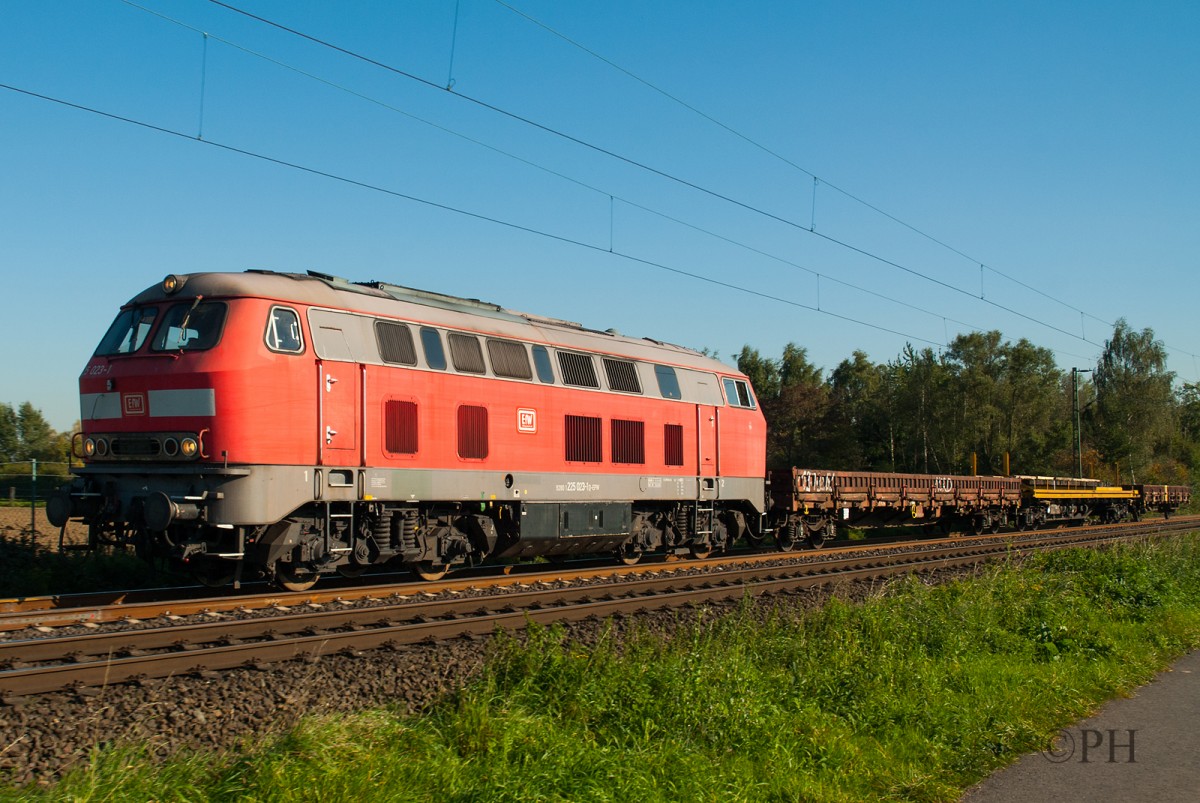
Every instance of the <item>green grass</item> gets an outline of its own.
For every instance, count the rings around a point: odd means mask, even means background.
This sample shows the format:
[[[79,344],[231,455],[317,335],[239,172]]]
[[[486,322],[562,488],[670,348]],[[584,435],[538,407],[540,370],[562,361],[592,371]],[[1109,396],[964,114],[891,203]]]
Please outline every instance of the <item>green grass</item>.
[[[90,767],[74,772],[51,791],[10,792],[0,798],[51,796],[70,800],[403,800],[426,801],[860,800],[869,799],[956,800],[965,788],[1027,751],[1043,749],[1054,732],[1109,698],[1148,680],[1171,659],[1200,644],[1200,537],[1101,551],[1070,551],[1034,558],[1021,567],[993,567],[968,580],[930,587],[916,577],[898,581],[860,604],[834,600],[818,610],[749,602],[723,618],[686,613],[671,639],[641,630],[588,648],[569,642],[558,628],[532,630],[525,644],[506,638],[480,678],[422,715],[409,717],[385,710],[306,721],[291,732],[236,754],[188,754],[156,767],[133,748],[99,753]]]

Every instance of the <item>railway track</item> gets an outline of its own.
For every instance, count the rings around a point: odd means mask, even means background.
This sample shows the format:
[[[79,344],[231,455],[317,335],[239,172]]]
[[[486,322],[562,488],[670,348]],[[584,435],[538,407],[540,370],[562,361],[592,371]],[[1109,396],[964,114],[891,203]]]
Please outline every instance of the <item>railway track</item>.
[[[101,624],[166,616],[179,616],[362,600],[400,595],[423,595],[505,588],[540,582],[596,580],[616,575],[631,576],[651,572],[697,572],[756,562],[802,561],[819,562],[834,556],[883,549],[910,549],[925,544],[949,544],[1008,543],[1037,535],[1030,533],[1009,533],[997,535],[925,539],[906,536],[835,542],[820,550],[733,552],[702,560],[650,559],[633,566],[616,567],[611,559],[590,559],[553,566],[538,564],[481,567],[456,572],[451,578],[437,582],[413,581],[410,575],[373,575],[371,583],[335,580],[307,592],[284,592],[263,582],[249,583],[238,593],[212,597],[213,590],[202,586],[127,590],[0,600],[0,639],[28,627],[61,627],[86,623]],[[1161,521],[1127,525],[1103,525],[1071,531],[1077,534],[1116,527],[1157,529]],[[1200,516],[1175,518],[1171,523],[1189,529],[1200,528]]]
[[[12,698],[69,688],[90,687],[247,667],[266,668],[278,662],[385,648],[397,649],[431,640],[487,637],[499,629],[518,630],[533,622],[574,621],[771,594],[836,583],[874,580],[909,572],[957,569],[1000,557],[1078,546],[1100,546],[1133,537],[1193,530],[1196,522],[1181,519],[1149,525],[1112,525],[1073,532],[921,544],[883,551],[878,548],[807,554],[821,559],[786,562],[742,559],[740,563],[703,575],[665,570],[669,565],[555,572],[554,579],[570,574],[605,572],[609,578],[583,585],[551,586],[545,578],[532,588],[526,582],[479,592],[479,580],[468,580],[478,591],[476,596],[434,598],[432,590],[416,597],[379,598],[362,608],[345,599],[345,588],[335,593],[340,597],[321,600],[315,594],[292,595],[287,605],[275,594],[269,614],[232,618],[209,607],[209,621],[179,623],[178,602],[158,605],[155,622],[131,622],[129,609],[121,606],[124,621],[139,628],[0,641],[0,698]],[[438,584],[440,591],[453,591],[454,582]],[[239,617],[249,611],[235,598]]]

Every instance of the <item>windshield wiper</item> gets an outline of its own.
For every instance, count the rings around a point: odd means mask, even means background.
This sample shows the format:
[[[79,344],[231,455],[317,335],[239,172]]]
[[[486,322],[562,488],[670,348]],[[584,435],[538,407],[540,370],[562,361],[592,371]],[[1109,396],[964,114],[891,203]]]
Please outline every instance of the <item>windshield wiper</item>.
[[[179,325],[180,334],[179,349],[181,353],[183,351],[188,339],[186,334],[187,330],[187,324],[192,313],[203,299],[203,295],[197,295],[191,306],[185,313]]]

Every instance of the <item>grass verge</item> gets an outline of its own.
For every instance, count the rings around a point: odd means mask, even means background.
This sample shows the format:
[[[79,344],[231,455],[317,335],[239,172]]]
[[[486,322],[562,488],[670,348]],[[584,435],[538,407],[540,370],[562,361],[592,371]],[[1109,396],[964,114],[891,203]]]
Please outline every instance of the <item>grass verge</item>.
[[[584,647],[569,641],[560,628],[534,629],[523,642],[505,638],[482,676],[419,717],[379,709],[351,717],[311,719],[287,734],[239,753],[185,755],[157,767],[132,748],[102,752],[51,790],[8,791],[0,796],[84,800],[573,800],[956,800],[965,788],[1025,752],[1045,748],[1051,735],[1108,698],[1142,684],[1172,658],[1200,645],[1200,536],[1102,551],[1073,550],[1032,558],[1020,566],[991,566],[971,578],[932,587],[912,577],[890,584],[858,604],[835,599],[816,611],[788,602],[745,602],[730,616],[683,614],[669,639],[644,630]]]

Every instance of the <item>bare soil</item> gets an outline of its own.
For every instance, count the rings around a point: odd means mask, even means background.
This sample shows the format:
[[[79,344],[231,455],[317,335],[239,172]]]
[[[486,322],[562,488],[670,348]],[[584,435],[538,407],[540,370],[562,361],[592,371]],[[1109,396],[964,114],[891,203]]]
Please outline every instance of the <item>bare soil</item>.
[[[59,543],[59,529],[51,525],[47,519],[44,507],[38,506],[32,516],[29,507],[0,507],[0,539],[28,542],[33,524],[33,539],[39,547],[56,551]],[[88,528],[80,522],[69,522],[64,537],[65,543],[87,543]]]

